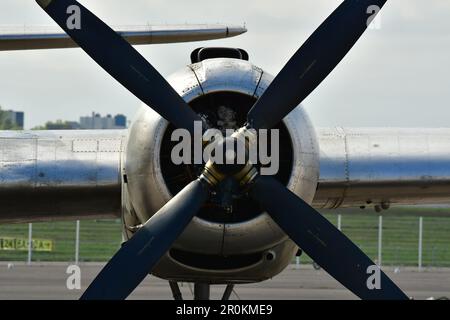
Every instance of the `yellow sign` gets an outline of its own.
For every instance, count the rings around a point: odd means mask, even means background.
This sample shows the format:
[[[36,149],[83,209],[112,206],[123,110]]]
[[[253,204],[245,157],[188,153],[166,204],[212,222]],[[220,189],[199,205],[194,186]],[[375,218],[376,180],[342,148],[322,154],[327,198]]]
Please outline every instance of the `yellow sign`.
[[[28,239],[18,238],[0,238],[0,250],[15,251],[27,251],[29,246]],[[32,250],[35,251],[48,252],[53,251],[53,241],[46,239],[32,239]]]

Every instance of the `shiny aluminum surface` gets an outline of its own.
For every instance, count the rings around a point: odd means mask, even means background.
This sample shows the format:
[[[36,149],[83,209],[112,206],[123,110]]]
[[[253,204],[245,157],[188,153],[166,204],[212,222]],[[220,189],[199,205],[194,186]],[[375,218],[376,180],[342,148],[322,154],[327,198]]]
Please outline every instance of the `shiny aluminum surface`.
[[[121,154],[126,131],[120,130],[64,130],[60,131],[0,131],[0,222],[5,223],[10,222],[35,221],[51,219],[58,220],[88,216],[104,216],[108,217],[120,215],[120,201],[121,183],[120,176]]]
[[[239,35],[247,31],[244,27],[238,26],[216,25],[146,25],[142,26],[118,27],[115,30],[131,44],[136,45],[187,42],[208,40],[232,37]],[[0,51],[15,50],[44,49],[69,48],[79,47],[69,36],[58,28],[48,27],[9,27],[7,28],[0,28]]]
[[[405,204],[409,205],[420,204],[442,204],[449,203],[450,197],[450,129],[443,128],[317,128],[320,148],[320,178],[317,192],[314,199],[313,206],[321,208],[352,207],[383,204],[388,205]]]

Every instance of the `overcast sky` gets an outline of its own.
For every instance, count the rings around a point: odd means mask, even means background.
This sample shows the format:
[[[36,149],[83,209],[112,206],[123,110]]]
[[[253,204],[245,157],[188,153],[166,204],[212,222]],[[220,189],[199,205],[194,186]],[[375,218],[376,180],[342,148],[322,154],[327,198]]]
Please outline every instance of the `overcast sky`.
[[[330,76],[303,102],[317,126],[375,126],[450,127],[450,0],[389,0],[381,13],[381,29],[368,31]],[[275,75],[288,59],[315,29],[339,4],[341,0],[246,0],[217,1],[213,0],[85,0],[79,1],[112,26],[128,25],[188,23],[209,23],[246,24],[249,30],[245,35],[229,39],[195,43],[137,46],[138,50],[165,76],[188,64],[190,52],[198,46],[220,46],[241,47],[249,51],[251,62]],[[25,124],[27,129],[55,119],[74,120],[93,111],[103,113],[123,113],[132,118],[140,102],[99,67],[80,49],[65,49],[16,52],[0,52],[0,104],[5,108],[25,111]],[[19,26],[55,25],[52,21],[33,0],[0,0],[0,26]]]

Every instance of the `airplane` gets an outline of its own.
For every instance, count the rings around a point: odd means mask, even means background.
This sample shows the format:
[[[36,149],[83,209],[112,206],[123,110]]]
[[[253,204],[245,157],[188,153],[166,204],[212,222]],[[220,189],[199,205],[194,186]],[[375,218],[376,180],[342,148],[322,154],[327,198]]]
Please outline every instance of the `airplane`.
[[[367,29],[372,14],[367,9],[376,5],[380,10],[387,0],[344,0],[295,53],[275,78],[251,63],[247,51],[237,48],[200,48],[191,53],[192,63],[165,79],[131,45],[143,43],[132,35],[115,32],[86,8],[74,0],[35,0],[68,35],[48,36],[43,43],[28,34],[2,46],[6,50],[79,46],[100,66],[144,103],[128,130],[0,131],[0,223],[116,216],[122,218],[124,243],[82,295],[81,299],[126,299],[148,274],[167,280],[175,299],[182,299],[178,282],[194,282],[195,299],[209,299],[210,284],[227,284],[223,298],[228,299],[235,285],[263,281],[274,277],[287,267],[300,248],[333,277],[361,299],[410,299],[381,269],[377,270],[382,287],[372,288],[367,285],[370,268],[377,265],[316,210],[326,208],[373,206],[379,211],[401,204],[447,203],[450,195],[450,129],[360,128],[315,128],[302,105],[303,100],[330,74]],[[280,136],[280,167],[276,175],[263,175],[259,164],[248,161],[243,164],[231,163],[174,164],[170,159],[174,141],[170,138],[176,129],[183,129],[195,136],[195,123],[205,124],[205,128],[231,127],[235,133],[226,139],[234,147],[246,133],[255,139],[245,140],[245,146],[259,144],[255,130],[278,128]],[[69,7],[79,9],[83,27],[74,29],[67,23]],[[235,35],[246,30],[234,28],[224,35]],[[193,31],[188,39],[197,40],[201,33]],[[220,108],[233,119],[225,119]],[[171,41],[162,35],[161,42]]]

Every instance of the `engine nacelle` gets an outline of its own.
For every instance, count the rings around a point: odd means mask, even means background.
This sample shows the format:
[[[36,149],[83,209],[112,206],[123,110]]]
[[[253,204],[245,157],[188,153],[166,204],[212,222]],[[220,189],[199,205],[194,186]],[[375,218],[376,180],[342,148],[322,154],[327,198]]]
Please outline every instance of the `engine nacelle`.
[[[227,282],[231,279],[237,282],[252,282],[267,279],[282,271],[291,260],[297,248],[266,213],[262,212],[257,204],[245,197],[234,202],[232,213],[223,212],[221,208],[213,204],[205,205],[154,270],[153,274],[167,279],[189,281]],[[126,153],[124,193],[129,197],[125,207],[125,222],[133,221],[132,214],[138,223],[144,223],[180,190],[196,177],[189,165],[174,165],[170,158],[172,125],[147,106],[143,105],[139,110],[137,116],[130,129]],[[247,112],[272,81],[273,77],[247,61],[225,58],[217,58],[190,65],[169,77],[169,82],[186,102],[214,127],[238,128],[244,124]],[[312,202],[316,190],[319,173],[319,151],[314,129],[304,109],[300,105],[277,126],[280,130],[280,168],[276,177],[295,193],[308,203]],[[129,229],[135,227],[128,224]]]

